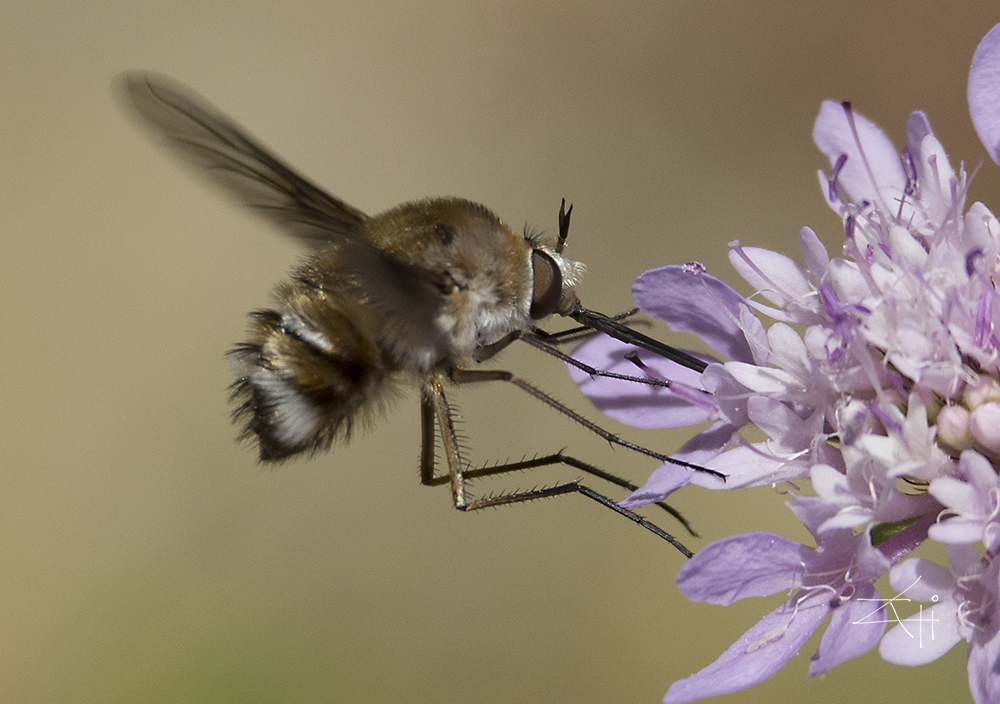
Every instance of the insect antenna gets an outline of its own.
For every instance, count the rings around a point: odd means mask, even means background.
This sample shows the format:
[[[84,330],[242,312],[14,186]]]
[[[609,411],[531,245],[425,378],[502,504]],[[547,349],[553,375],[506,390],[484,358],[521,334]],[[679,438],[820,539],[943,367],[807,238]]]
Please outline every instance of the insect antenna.
[[[565,207],[566,203],[563,197],[561,204],[559,214],[559,233],[555,249],[556,253],[561,254],[565,246],[568,235],[571,214],[573,206],[571,204],[568,210]]]
[[[584,328],[604,333],[620,341],[637,346],[700,373],[708,367],[707,363],[683,351],[672,347],[636,331],[621,323],[622,315],[611,317],[597,311],[589,310],[578,304],[576,308],[568,314]],[[562,199],[559,214],[559,234],[555,251],[561,254],[567,241],[572,210],[572,204],[567,210],[565,200]]]

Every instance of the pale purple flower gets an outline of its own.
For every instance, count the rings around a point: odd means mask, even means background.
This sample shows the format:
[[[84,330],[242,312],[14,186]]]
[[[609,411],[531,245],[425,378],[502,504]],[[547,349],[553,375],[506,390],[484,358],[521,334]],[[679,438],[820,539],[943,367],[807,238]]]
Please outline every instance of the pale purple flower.
[[[981,579],[982,564],[975,549],[968,546],[949,549],[952,570],[962,570],[957,574],[933,562],[919,558],[908,559],[893,567],[890,573],[890,585],[895,593],[894,601],[902,603],[911,600],[934,603],[929,609],[922,609],[913,616],[903,619],[889,631],[879,644],[880,653],[885,661],[900,665],[916,666],[932,662],[969,635],[975,626],[968,618],[975,618],[984,606],[992,611],[992,605],[984,599]]]
[[[829,508],[814,500],[801,498],[791,501],[791,507],[813,532],[818,547],[806,547],[777,534],[761,532],[749,533],[720,540],[706,547],[678,571],[677,584],[688,599],[726,606],[746,597],[765,596],[795,590],[794,596],[745,633],[718,660],[696,674],[674,683],[663,701],[675,704],[745,689],[770,678],[792,658],[829,615],[833,617],[810,664],[810,675],[822,674],[841,662],[869,652],[878,642],[886,626],[881,619],[865,617],[878,612],[882,604],[872,584],[890,569],[890,561],[877,549],[872,547],[868,531],[855,535],[848,528],[819,532],[818,528],[829,516]]]
[[[813,139],[830,161],[831,172],[819,174],[823,196],[840,221],[844,238],[841,255],[832,258],[811,228],[799,232],[801,262],[777,252],[730,242],[730,261],[757,293],[747,298],[697,264],[664,267],[641,274],[632,289],[638,307],[678,331],[696,335],[716,353],[702,374],[602,337],[583,344],[575,355],[595,367],[671,381],[670,389],[588,376],[573,368],[574,379],[604,412],[624,422],[647,428],[710,424],[682,447],[678,457],[716,473],[665,464],[622,504],[633,508],[654,502],[689,484],[720,490],[780,484],[797,493],[807,478],[815,495],[798,495],[787,504],[815,537],[816,549],[767,533],[748,533],[711,543],[678,573],[678,584],[688,598],[718,604],[788,591],[793,596],[740,638],[711,666],[671,686],[666,702],[690,701],[754,686],[785,665],[829,614],[833,616],[808,670],[811,677],[872,649],[883,635],[885,618],[867,621],[864,613],[882,607],[873,582],[926,538],[949,545],[949,567],[922,560],[902,562],[890,572],[890,586],[909,595],[885,602],[894,612],[916,599],[935,602],[916,620],[900,614],[878,650],[888,662],[916,665],[931,661],[962,640],[967,641],[970,689],[978,702],[1000,701],[1000,476],[1000,222],[984,204],[965,205],[969,179],[962,164],[954,169],[923,112],[913,112],[907,124],[907,144],[900,152],[876,125],[845,105],[825,101],[814,126]],[[1000,164],[1000,24],[977,48],[969,79],[969,105],[975,127],[992,158]],[[912,638],[915,624],[936,628],[927,641]],[[751,427],[766,440],[749,443],[740,432]]]
[[[963,640],[968,641],[968,668],[970,689],[976,702],[1000,702],[1000,680],[995,672],[1000,658],[1000,616],[997,612],[997,604],[1000,597],[1000,560],[983,561],[973,545],[949,545],[949,570],[935,563],[918,558],[909,559],[892,568],[889,582],[899,597],[933,603],[929,608],[922,608],[913,616],[903,619],[888,632],[879,644],[879,651],[884,660],[898,665],[917,666],[932,662]]]
[[[1000,478],[996,470],[985,457],[975,451],[967,450],[961,454],[958,477],[942,476],[931,481],[928,492],[947,508],[941,515],[951,518],[932,527],[929,533],[930,538],[946,544],[969,544],[982,543],[988,552],[995,553],[1000,545]]]

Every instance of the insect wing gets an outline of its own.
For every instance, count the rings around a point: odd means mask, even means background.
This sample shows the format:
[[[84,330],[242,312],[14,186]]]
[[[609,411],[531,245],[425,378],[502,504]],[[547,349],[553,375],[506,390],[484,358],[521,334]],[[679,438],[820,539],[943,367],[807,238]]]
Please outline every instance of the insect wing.
[[[364,235],[369,216],[328,193],[294,171],[257,142],[253,137],[189,88],[163,75],[133,71],[119,78],[122,95],[135,114],[180,155],[252,209],[279,225],[283,230],[310,244],[316,250],[298,273],[318,290],[335,292],[351,281],[360,295],[397,319],[412,335],[429,331],[445,284],[439,272],[432,272],[406,257],[396,256],[373,245]]]
[[[120,78],[121,91],[128,105],[174,149],[245,204],[280,225],[287,231],[315,246],[342,237],[355,237],[367,215],[327,193],[273,156],[251,136],[190,89],[164,76],[140,72],[130,72]]]

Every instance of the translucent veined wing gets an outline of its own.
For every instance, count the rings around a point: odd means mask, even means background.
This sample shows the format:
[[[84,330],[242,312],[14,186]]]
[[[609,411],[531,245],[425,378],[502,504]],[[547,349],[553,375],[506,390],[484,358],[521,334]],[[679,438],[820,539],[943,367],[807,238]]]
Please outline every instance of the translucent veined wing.
[[[244,130],[185,85],[155,73],[128,72],[119,79],[122,97],[145,125],[188,162],[256,212],[316,249],[326,278],[352,283],[364,296],[412,325],[428,325],[440,304],[441,290],[447,288],[447,279],[439,272],[429,270],[414,262],[379,249],[365,237],[368,216],[309,181],[272,154]],[[326,287],[332,282],[319,277],[313,284]]]
[[[342,237],[354,238],[367,218],[365,214],[326,192],[284,164],[235,123],[187,87],[167,77],[153,73],[129,72],[118,80],[126,103],[176,151],[245,204],[269,219],[281,225],[283,229],[315,246]]]

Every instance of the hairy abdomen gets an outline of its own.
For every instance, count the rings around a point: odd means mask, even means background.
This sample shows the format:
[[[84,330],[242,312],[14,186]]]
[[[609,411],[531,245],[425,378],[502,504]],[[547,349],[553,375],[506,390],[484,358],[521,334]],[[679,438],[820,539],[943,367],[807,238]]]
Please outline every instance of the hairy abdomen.
[[[234,420],[244,427],[240,438],[257,440],[261,461],[279,461],[296,454],[328,449],[337,438],[347,438],[358,421],[367,422],[380,411],[390,390],[390,377],[397,367],[386,358],[378,343],[379,311],[343,293],[322,292],[300,282],[281,285],[277,293],[279,309],[253,312],[248,341],[235,347],[228,355],[237,381],[233,384]]]

